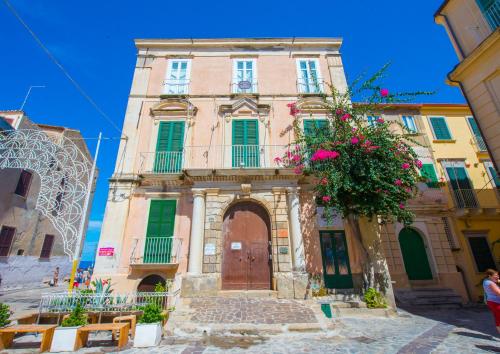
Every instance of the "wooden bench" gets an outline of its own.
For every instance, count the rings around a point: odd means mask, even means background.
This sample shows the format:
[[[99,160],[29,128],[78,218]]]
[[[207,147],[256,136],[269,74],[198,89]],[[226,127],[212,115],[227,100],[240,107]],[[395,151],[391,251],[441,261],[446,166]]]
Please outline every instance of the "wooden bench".
[[[126,321],[129,321],[130,323],[131,338],[134,338],[135,336],[135,331],[136,327],[137,317],[136,315],[128,315],[124,316],[120,316],[116,317],[113,319],[113,323],[118,323]],[[112,337],[114,340],[114,337],[115,333],[113,332]]]
[[[14,337],[16,333],[42,333],[42,336],[40,346],[40,352],[44,352],[49,350],[50,348],[54,333],[54,331],[57,325],[35,325],[16,325],[3,328],[0,328],[0,350],[9,348],[12,344]]]
[[[78,329],[75,350],[79,349],[86,345],[88,340],[88,336],[90,332],[101,331],[112,331],[112,333],[119,331],[118,348],[124,347],[128,342],[128,334],[130,327],[129,323],[127,322],[125,323],[110,323],[92,324],[84,326]]]

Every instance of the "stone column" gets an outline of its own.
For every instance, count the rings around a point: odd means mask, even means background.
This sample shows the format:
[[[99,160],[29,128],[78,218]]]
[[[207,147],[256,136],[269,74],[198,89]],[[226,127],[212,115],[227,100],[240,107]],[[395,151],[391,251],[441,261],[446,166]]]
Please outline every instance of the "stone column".
[[[204,235],[205,211],[205,191],[202,189],[192,189],[193,197],[193,208],[191,228],[190,243],[189,255],[188,272],[193,275],[202,275],[202,269],[203,251]]]
[[[291,252],[292,258],[292,265],[294,271],[305,271],[304,247],[302,235],[301,231],[300,218],[300,205],[299,201],[298,188],[287,188],[287,192],[289,211],[289,222],[291,235],[290,236],[291,245],[293,252]]]

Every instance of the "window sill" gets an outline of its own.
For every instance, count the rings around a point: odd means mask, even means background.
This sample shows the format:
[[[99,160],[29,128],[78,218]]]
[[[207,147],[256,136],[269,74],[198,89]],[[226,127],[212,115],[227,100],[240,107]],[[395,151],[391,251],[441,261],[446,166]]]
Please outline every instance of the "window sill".
[[[457,141],[454,139],[435,139],[434,138],[433,143],[454,143]]]

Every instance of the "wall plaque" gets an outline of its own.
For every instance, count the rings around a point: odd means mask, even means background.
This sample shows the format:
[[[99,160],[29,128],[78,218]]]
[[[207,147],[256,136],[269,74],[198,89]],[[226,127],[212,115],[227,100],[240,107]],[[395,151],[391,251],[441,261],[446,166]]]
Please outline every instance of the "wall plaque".
[[[207,256],[212,256],[216,254],[216,249],[215,244],[211,243],[206,243],[204,247],[204,255]]]
[[[288,254],[288,247],[286,246],[282,246],[277,250],[279,250],[279,254]]]
[[[240,242],[232,242],[231,245],[231,250],[241,250],[242,248],[242,243]]]

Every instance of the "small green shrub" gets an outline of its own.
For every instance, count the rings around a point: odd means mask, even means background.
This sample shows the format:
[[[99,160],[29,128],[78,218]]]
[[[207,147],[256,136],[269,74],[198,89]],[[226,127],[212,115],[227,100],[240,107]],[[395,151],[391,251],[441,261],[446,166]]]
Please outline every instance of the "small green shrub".
[[[83,307],[78,303],[71,313],[69,317],[62,321],[61,326],[64,327],[72,327],[83,326],[87,324],[87,316],[85,315]]]
[[[0,303],[0,327],[3,327],[7,325],[11,322],[9,319],[11,313],[8,305]]]
[[[161,282],[159,282],[155,285],[154,292],[166,292],[166,288],[164,284]]]
[[[146,324],[153,323],[161,322],[164,318],[161,307],[154,303],[148,303],[143,309],[143,314],[139,321],[137,322]]]
[[[385,299],[382,294],[373,288],[368,288],[364,295],[364,298],[368,308],[386,308],[387,304]]]

